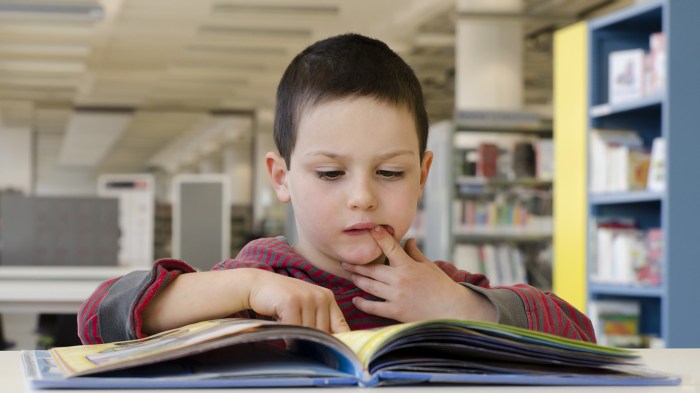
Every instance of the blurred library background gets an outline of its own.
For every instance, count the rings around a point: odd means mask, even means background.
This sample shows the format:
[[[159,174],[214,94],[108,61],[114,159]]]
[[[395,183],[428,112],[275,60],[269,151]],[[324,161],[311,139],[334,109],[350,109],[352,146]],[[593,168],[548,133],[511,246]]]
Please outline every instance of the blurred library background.
[[[691,73],[700,68],[700,55],[690,38],[699,36],[700,2],[672,0],[382,0],[378,1],[302,0],[256,1],[246,0],[9,0],[0,2],[0,349],[28,349],[77,344],[75,315],[78,306],[103,280],[150,266],[158,258],[182,258],[203,271],[236,254],[250,239],[283,235],[294,241],[293,212],[276,200],[263,163],[264,153],[274,150],[272,131],[276,86],[287,63],[308,44],[332,35],[353,31],[381,39],[405,59],[421,81],[431,126],[429,148],[437,155],[410,236],[415,238],[429,259],[450,261],[461,269],[488,274],[493,286],[525,283],[557,294],[591,316],[600,343],[625,347],[700,347],[700,317],[687,306],[699,303],[695,221],[700,184],[690,177],[700,165],[700,132],[696,131],[694,103],[700,102],[700,81]]]

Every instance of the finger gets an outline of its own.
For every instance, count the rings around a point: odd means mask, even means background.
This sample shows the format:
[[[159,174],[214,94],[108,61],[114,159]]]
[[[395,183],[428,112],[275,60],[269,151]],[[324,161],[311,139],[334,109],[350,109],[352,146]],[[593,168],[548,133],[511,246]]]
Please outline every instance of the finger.
[[[301,325],[308,327],[316,327],[317,317],[317,309],[315,304],[307,304],[302,306],[301,315],[301,320],[302,318]]]
[[[357,296],[352,299],[354,305],[360,310],[366,313],[383,317],[393,319],[397,319],[394,316],[393,309],[390,303],[386,302],[374,301],[365,299],[361,297]]]
[[[393,292],[391,286],[386,283],[358,274],[353,274],[350,278],[355,285],[359,288],[368,293],[384,299],[390,298]]]
[[[320,307],[316,311],[316,321],[315,326],[316,328],[325,332],[331,332],[330,327],[330,310],[325,307]]]
[[[404,250],[405,250],[408,256],[417,261],[422,262],[431,262],[422,252],[418,247],[414,238],[409,238],[406,242],[404,246]]]
[[[346,321],[344,315],[337,304],[338,303],[333,303],[330,309],[330,314],[329,318],[331,333],[339,333],[343,332],[350,331],[350,328]]]
[[[297,307],[283,307],[282,309],[277,311],[278,321],[287,324],[298,325],[302,325],[302,321],[301,310]]]
[[[390,266],[380,265],[381,264],[363,265],[355,265],[343,262],[341,266],[347,271],[371,278],[378,281],[388,284],[393,276],[392,269]]]
[[[386,256],[393,265],[409,263],[412,261],[398,242],[387,232],[385,228],[379,225],[369,231],[374,239],[383,251]]]

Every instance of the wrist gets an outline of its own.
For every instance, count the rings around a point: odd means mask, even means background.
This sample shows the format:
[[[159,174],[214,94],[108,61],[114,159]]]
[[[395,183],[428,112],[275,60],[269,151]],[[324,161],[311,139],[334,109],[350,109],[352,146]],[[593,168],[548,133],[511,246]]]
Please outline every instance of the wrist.
[[[239,311],[251,309],[250,301],[253,290],[258,280],[258,278],[263,271],[259,269],[251,268],[243,268],[239,269],[227,270],[236,278],[234,286],[238,289],[238,296],[236,296],[240,303],[236,308]]]
[[[466,294],[466,301],[462,302],[461,312],[462,318],[490,322],[498,323],[498,309],[487,296],[466,286],[457,284],[461,287],[461,291]]]

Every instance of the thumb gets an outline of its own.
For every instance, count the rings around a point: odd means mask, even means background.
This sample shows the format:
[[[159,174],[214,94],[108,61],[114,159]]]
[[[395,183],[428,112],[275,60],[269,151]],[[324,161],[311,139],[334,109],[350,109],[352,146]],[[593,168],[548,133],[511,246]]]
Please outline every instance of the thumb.
[[[431,262],[422,252],[418,247],[414,238],[409,238],[404,245],[404,249],[409,256],[413,259],[420,262]]]

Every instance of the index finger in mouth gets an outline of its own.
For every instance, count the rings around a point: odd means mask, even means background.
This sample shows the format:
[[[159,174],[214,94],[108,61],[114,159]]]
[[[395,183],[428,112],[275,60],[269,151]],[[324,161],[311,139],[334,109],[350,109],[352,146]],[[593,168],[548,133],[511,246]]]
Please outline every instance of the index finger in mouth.
[[[372,236],[383,251],[389,260],[392,261],[401,255],[406,253],[400,245],[389,232],[386,227],[380,225],[370,230]]]

